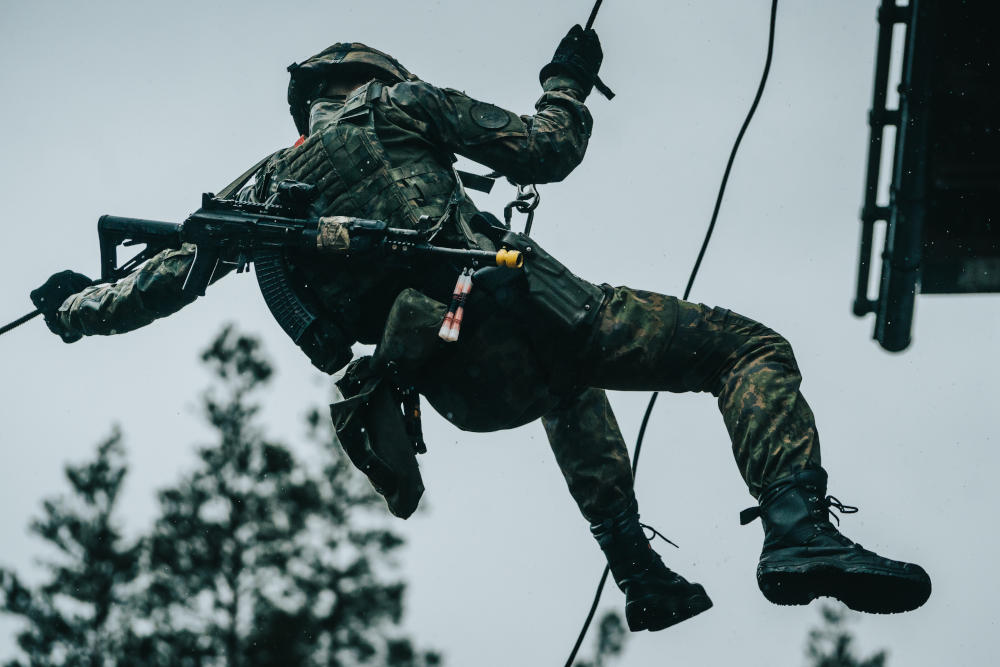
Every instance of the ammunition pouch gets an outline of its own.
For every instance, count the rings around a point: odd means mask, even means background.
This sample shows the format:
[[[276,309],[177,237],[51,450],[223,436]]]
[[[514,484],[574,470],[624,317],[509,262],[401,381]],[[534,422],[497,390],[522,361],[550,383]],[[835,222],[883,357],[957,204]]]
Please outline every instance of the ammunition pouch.
[[[607,289],[580,278],[539,246],[537,242],[524,234],[510,231],[493,215],[487,212],[478,212],[469,222],[471,229],[488,237],[498,246],[520,251],[525,258],[522,271],[512,271],[496,267],[488,267],[478,270],[474,276],[474,284],[493,294],[501,305],[515,309],[524,307],[523,301],[525,285],[529,303],[535,307],[536,313],[549,324],[554,324],[565,333],[588,333],[608,293]]]
[[[400,518],[408,518],[416,510],[424,488],[415,455],[416,451],[401,408],[398,396],[390,378],[372,368],[371,357],[362,357],[352,362],[337,385],[345,399],[330,405],[331,415],[341,446],[353,464],[366,475],[376,491],[383,496],[391,513]]]
[[[606,294],[604,289],[577,276],[542,248],[532,239],[521,233],[507,232],[501,239],[501,245],[520,251],[525,257],[523,270],[530,302],[536,306],[542,316],[568,333],[588,332],[596,319]]]
[[[421,435],[418,396],[406,378],[416,377],[425,363],[440,349],[442,342],[437,334],[447,306],[413,289],[404,289],[397,297],[388,315],[383,335],[373,357],[365,357],[352,362],[337,385],[345,399],[331,405],[331,414],[341,445],[354,465],[368,477],[376,491],[383,495],[391,513],[406,519],[415,511],[424,488],[415,455],[426,450]]]
[[[412,288],[406,288],[399,293],[388,314],[381,339],[373,357],[373,366],[384,371],[391,367],[399,374],[405,377],[417,377],[426,363],[444,345],[438,334],[447,310],[446,305]]]

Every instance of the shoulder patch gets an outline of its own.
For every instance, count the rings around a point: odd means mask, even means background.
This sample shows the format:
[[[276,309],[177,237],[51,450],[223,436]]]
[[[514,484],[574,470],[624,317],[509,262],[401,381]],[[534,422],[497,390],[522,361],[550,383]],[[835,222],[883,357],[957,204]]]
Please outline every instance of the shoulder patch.
[[[479,126],[486,129],[501,129],[507,126],[510,121],[510,113],[501,108],[490,104],[482,103],[478,103],[472,106],[469,113],[474,123]]]

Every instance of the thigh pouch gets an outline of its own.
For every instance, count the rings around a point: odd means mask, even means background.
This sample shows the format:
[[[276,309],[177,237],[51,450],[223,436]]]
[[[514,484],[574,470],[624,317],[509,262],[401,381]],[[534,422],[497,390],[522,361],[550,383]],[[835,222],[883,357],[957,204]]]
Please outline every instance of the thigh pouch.
[[[353,464],[367,476],[375,490],[384,497],[390,511],[400,518],[408,518],[416,509],[424,489],[416,458],[418,443],[423,444],[418,430],[414,433],[412,423],[404,416],[401,406],[403,398],[389,376],[371,369],[371,357],[363,357],[351,362],[343,378],[336,383],[345,399],[330,405],[331,415],[341,446]]]
[[[332,419],[341,445],[353,464],[367,476],[377,492],[384,496],[390,511],[401,518],[407,518],[415,511],[424,488],[415,455],[426,451],[420,427],[419,394],[401,377],[413,377],[441,345],[437,333],[447,307],[415,290],[407,289],[400,293],[389,312],[382,338],[373,357],[363,357],[352,362],[337,385],[345,399],[330,405]]]

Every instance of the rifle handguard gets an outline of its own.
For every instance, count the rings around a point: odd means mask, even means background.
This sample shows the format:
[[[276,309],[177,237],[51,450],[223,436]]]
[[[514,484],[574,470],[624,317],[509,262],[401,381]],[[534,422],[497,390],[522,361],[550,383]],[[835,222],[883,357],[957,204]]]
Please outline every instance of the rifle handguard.
[[[502,268],[518,269],[523,267],[524,259],[520,251],[504,248],[496,252],[435,246],[423,241],[418,230],[391,228],[383,221],[369,220],[344,216],[329,216],[320,218],[316,230],[315,248],[322,253],[345,255],[354,252],[364,253],[378,247],[397,255],[431,256],[467,261],[474,265],[490,263]]]

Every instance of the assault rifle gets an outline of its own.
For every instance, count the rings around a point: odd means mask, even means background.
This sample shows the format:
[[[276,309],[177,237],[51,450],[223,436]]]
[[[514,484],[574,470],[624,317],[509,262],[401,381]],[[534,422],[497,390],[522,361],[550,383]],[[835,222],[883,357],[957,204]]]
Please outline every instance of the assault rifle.
[[[190,296],[203,295],[222,263],[235,264],[241,273],[252,261],[264,301],[284,330],[297,342],[310,324],[316,320],[317,306],[309,294],[296,289],[286,255],[288,249],[309,251],[345,258],[382,253],[404,258],[433,257],[464,262],[473,265],[492,265],[519,268],[524,262],[519,252],[504,250],[494,252],[434,246],[426,241],[426,229],[391,228],[386,222],[338,216],[317,218],[303,217],[315,195],[315,187],[291,181],[280,182],[274,202],[259,203],[217,198],[209,192],[203,195],[202,206],[180,224],[105,215],[98,222],[101,253],[102,280],[114,281],[132,272],[144,261],[162,250],[188,243],[196,247],[195,258],[181,290]],[[144,243],[145,248],[121,266],[117,265],[117,246]]]
[[[305,217],[315,195],[314,186],[290,181],[279,183],[277,195],[266,204],[217,198],[211,193],[203,194],[201,207],[180,223],[106,215],[100,217],[98,226],[101,260],[101,282],[114,282],[137,270],[141,264],[163,250],[180,248],[184,244],[193,244],[197,251],[181,290],[191,297],[203,295],[222,264],[235,265],[240,273],[252,262],[264,300],[283,329],[297,342],[316,317],[317,305],[308,293],[296,289],[287,255],[288,250],[315,252],[341,259],[374,255],[390,255],[405,261],[432,258],[458,262],[466,266],[495,266],[519,268],[524,264],[521,253],[514,250],[486,251],[435,246],[428,242],[430,224],[415,229],[393,228],[383,221],[338,216],[315,218]],[[118,265],[118,246],[144,245],[141,251]],[[2,333],[36,315],[36,311],[1,329]]]

